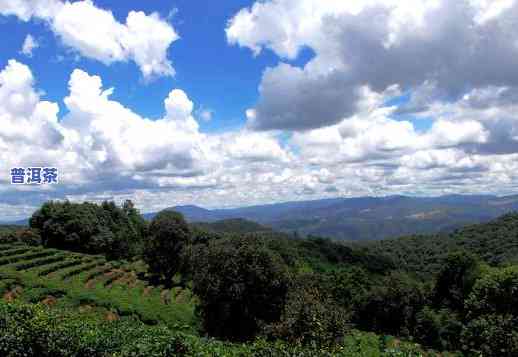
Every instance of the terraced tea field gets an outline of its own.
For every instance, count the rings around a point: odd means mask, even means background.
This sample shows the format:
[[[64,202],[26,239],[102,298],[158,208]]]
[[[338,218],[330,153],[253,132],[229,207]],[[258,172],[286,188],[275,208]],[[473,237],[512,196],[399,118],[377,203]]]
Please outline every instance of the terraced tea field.
[[[62,308],[74,309],[86,314],[100,314],[108,320],[124,318],[137,318],[148,324],[164,323],[173,329],[190,330],[194,325],[194,303],[189,290],[175,288],[170,290],[148,285],[146,281],[138,279],[137,272],[138,264],[122,262],[109,262],[102,256],[89,255],[17,244],[0,244],[0,297],[7,301],[20,300],[32,303],[41,303]]]

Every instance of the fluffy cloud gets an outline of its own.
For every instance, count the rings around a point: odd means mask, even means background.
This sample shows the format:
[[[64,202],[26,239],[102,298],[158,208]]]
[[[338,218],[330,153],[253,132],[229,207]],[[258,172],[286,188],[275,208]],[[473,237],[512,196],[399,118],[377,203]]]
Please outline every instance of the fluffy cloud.
[[[201,170],[205,152],[201,144],[202,136],[198,131],[198,126],[191,114],[193,104],[184,92],[176,89],[171,92],[164,102],[166,113],[164,118],[157,120],[144,119],[119,103],[108,99],[113,89],[103,90],[101,79],[96,76],[92,76],[80,70],[74,70],[69,83],[70,95],[64,99],[69,112],[62,122],[63,127],[74,131],[79,134],[77,138],[85,159],[95,167],[101,166],[130,175],[136,175],[141,171],[165,170],[172,176],[192,175]],[[75,135],[69,137],[76,139]]]
[[[62,168],[64,184],[78,185],[95,183],[106,184],[108,189],[119,180],[137,185],[142,181],[150,185],[159,184],[154,172],[171,177],[193,176],[204,170],[210,158],[203,146],[204,137],[198,130],[198,126],[191,114],[193,104],[182,90],[173,90],[164,102],[166,115],[158,120],[143,118],[117,102],[108,99],[113,89],[103,90],[101,78],[79,70],[72,72],[69,84],[70,94],[64,99],[68,114],[58,122],[57,114],[59,109],[57,104],[39,100],[39,95],[33,88],[33,78],[29,67],[12,60],[0,74],[0,123],[0,145],[2,149],[2,167],[5,172],[11,167],[18,165],[56,166]],[[144,179],[139,180],[139,174],[153,173]]]
[[[31,58],[33,54],[33,50],[39,47],[39,44],[36,39],[34,39],[30,34],[28,35],[27,35],[24,41],[22,46],[21,53]]]
[[[208,206],[232,206],[255,203],[327,197],[389,194],[393,193],[436,194],[455,192],[485,192],[508,193],[515,187],[518,179],[516,144],[518,124],[515,119],[514,91],[503,87],[484,90],[474,90],[453,103],[434,102],[423,115],[436,117],[427,130],[418,130],[414,122],[393,118],[399,108],[385,105],[386,96],[398,92],[394,88],[383,95],[363,88],[357,114],[333,125],[288,136],[244,129],[219,134],[202,134],[193,113],[194,104],[183,90],[174,88],[164,100],[164,115],[157,119],[144,118],[110,97],[115,89],[105,87],[101,78],[78,69],[72,71],[69,82],[69,93],[64,99],[66,115],[58,119],[58,104],[45,101],[34,87],[34,80],[30,68],[12,59],[0,73],[0,171],[7,173],[12,166],[58,166],[61,172],[60,185],[40,187],[8,185],[6,174],[0,180],[0,193],[5,209],[16,206],[20,216],[43,201],[54,198],[68,198],[72,200],[132,199],[147,212],[180,203],[195,203]]]
[[[512,0],[415,1],[373,0],[362,1],[271,0],[258,2],[238,12],[228,24],[226,31],[228,43],[251,49],[255,57],[265,50],[273,51],[280,59],[279,64],[264,71],[259,88],[260,97],[255,107],[246,112],[248,129],[263,132],[283,130],[294,133],[289,142],[296,154],[292,171],[307,181],[303,195],[313,192],[322,197],[328,193],[348,195],[404,193],[411,194],[432,194],[474,192],[512,193],[516,186],[515,162],[518,142],[518,122],[517,118],[518,78],[514,69],[518,53],[518,32],[512,23],[518,12],[518,4]],[[315,54],[305,65],[295,65],[293,61],[305,47]],[[331,173],[323,184],[315,170]]]
[[[284,60],[294,60],[303,48],[310,48],[316,55],[302,68],[285,62],[265,71],[259,89],[261,95],[249,124],[252,128],[262,130],[278,129],[305,130],[334,124],[358,112],[358,102],[362,100],[361,87],[366,86],[379,94],[395,84],[404,92],[409,90],[419,92],[422,87],[432,88],[435,97],[456,99],[464,95],[466,90],[496,86],[516,87],[518,79],[515,65],[518,54],[518,30],[512,23],[518,12],[516,1],[504,0],[493,1],[465,0],[452,2],[444,0],[421,1],[378,0],[357,1],[272,0],[257,2],[251,7],[239,11],[231,20],[226,30],[229,43],[250,48],[256,56],[264,49],[271,50]],[[429,103],[425,102],[418,109],[424,111]]]
[[[244,181],[252,186],[261,181],[267,187],[281,169],[290,164],[292,156],[271,134],[242,131],[209,135],[201,133],[193,114],[194,105],[185,92],[179,89],[172,90],[164,101],[164,114],[162,118],[152,119],[142,117],[120,103],[109,99],[114,89],[104,87],[101,78],[78,69],[72,71],[69,82],[69,94],[64,100],[67,114],[58,120],[58,104],[43,101],[34,87],[34,80],[30,68],[12,59],[0,74],[0,172],[8,173],[11,167],[44,166],[56,166],[61,170],[60,184],[55,186],[10,186],[7,180],[8,175],[3,175],[0,184],[0,193],[5,204],[18,204],[31,202],[35,205],[52,198],[88,199],[124,197],[126,192],[131,192],[139,203],[147,202],[148,209],[158,204],[165,205],[196,192],[208,201],[219,197],[236,194]],[[238,193],[243,200],[252,193]],[[163,200],[164,193],[169,193],[169,200]]]
[[[196,105],[182,89],[173,89],[164,100],[161,118],[145,118],[111,97],[115,89],[105,85],[100,77],[76,68],[71,74],[61,113],[58,104],[45,101],[28,67],[12,59],[0,72],[0,172],[8,173],[11,166],[58,166],[61,174],[59,186],[9,186],[7,174],[0,176],[1,216],[23,217],[44,200],[59,198],[75,200],[132,199],[146,212],[178,204],[192,203],[217,207],[325,197],[391,194],[431,194],[479,192],[508,193],[516,190],[518,181],[518,86],[515,68],[518,33],[511,23],[518,10],[514,1],[465,0],[452,3],[444,0],[422,1],[371,0],[361,1],[272,0],[259,2],[233,16],[226,30],[229,43],[250,48],[255,55],[268,48],[282,59],[276,67],[265,69],[259,89],[260,95],[257,105],[246,112],[247,124],[244,128],[222,133],[202,133],[196,120],[210,120],[211,110]],[[0,0],[0,15],[13,15],[24,21],[43,20],[64,44],[85,56],[109,63],[132,60],[139,66],[145,78],[175,73],[167,57],[168,46],[179,37],[171,26],[156,15],[130,11],[125,23],[119,23],[109,11],[96,7],[91,1],[27,0]],[[303,48],[310,48],[316,55],[302,67],[292,62]]]
[[[14,15],[26,22],[33,18],[45,21],[56,35],[63,43],[83,56],[101,61],[106,64],[116,62],[132,60],[137,64],[146,80],[155,76],[174,76],[174,70],[171,63],[167,57],[167,51],[171,44],[179,38],[174,28],[155,13],[147,15],[142,12],[130,11],[125,23],[118,22],[110,11],[96,7],[91,0],[87,0],[71,2],[63,2],[59,0],[0,0],[0,15]]]
[[[25,66],[11,59],[4,70],[0,72],[0,120],[1,125],[0,132],[0,145],[1,151],[0,155],[1,165],[17,165],[23,160],[36,157],[38,153],[31,150],[30,146],[34,149],[39,146],[51,148],[61,144],[63,137],[57,120],[58,106],[54,103],[40,101],[38,93],[32,88],[33,78],[31,71]],[[37,160],[33,165],[41,165],[41,160]],[[52,149],[44,154],[52,156]]]

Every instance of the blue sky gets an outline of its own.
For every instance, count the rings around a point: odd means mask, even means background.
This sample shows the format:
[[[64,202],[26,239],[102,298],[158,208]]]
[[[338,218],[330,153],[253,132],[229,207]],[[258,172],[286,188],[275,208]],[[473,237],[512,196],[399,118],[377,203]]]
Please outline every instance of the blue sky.
[[[158,78],[146,84],[134,63],[115,63],[108,67],[97,61],[74,56],[69,49],[59,43],[45,24],[41,22],[24,23],[13,16],[1,18],[0,24],[2,32],[11,34],[5,37],[0,54],[0,62],[2,69],[10,58],[16,58],[29,65],[37,79],[38,87],[45,91],[45,99],[59,102],[68,92],[66,84],[71,72],[78,67],[102,77],[107,86],[115,87],[113,98],[147,117],[156,118],[163,116],[162,102],[172,88],[183,88],[199,107],[214,110],[214,120],[208,123],[202,122],[203,130],[216,131],[243,125],[245,110],[253,105],[257,97],[257,90],[263,69],[276,63],[274,54],[266,53],[252,60],[249,50],[227,45],[224,29],[227,22],[240,8],[251,5],[252,1],[235,1],[217,4],[213,1],[178,1],[126,2],[105,0],[94,2],[97,6],[110,10],[120,22],[124,22],[129,11],[157,12],[173,24],[182,38],[170,47],[168,52],[177,73],[174,78]],[[35,50],[32,58],[28,58],[19,53],[26,34],[30,34],[37,39],[41,46]]]
[[[133,199],[144,212],[179,204],[196,204],[208,207],[227,207],[324,197],[401,194],[432,195],[455,193],[514,193],[518,184],[518,129],[515,100],[518,96],[517,55],[518,31],[510,25],[518,6],[515,1],[406,1],[384,0],[346,2],[310,0],[218,1],[174,1],[54,0],[0,1],[0,29],[4,35],[0,53],[0,173],[0,216],[18,217],[26,215],[47,199],[75,200]],[[9,185],[9,168],[34,165],[60,167],[61,184],[50,187]]]

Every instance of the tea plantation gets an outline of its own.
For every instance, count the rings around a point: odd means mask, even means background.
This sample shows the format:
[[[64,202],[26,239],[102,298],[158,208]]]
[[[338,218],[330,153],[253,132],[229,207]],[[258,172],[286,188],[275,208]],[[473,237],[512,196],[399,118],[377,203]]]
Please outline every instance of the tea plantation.
[[[108,262],[104,257],[29,246],[18,243],[0,244],[0,356],[7,356],[236,356],[415,356],[436,355],[424,353],[418,344],[402,343],[396,339],[352,330],[342,345],[326,349],[305,347],[261,340],[250,343],[230,343],[197,336],[194,310],[195,300],[188,289],[175,288],[171,290],[148,285],[137,277],[142,270],[142,263]]]
[[[107,262],[103,256],[88,255],[38,247],[31,247],[18,244],[0,244],[0,293],[5,301],[10,302],[15,300],[30,303],[40,303],[57,308],[72,308],[112,319],[118,319],[125,316],[133,316],[148,324],[162,323],[173,328],[183,330],[192,330],[194,322],[193,317],[194,306],[190,291],[183,289],[166,290],[160,287],[149,286],[146,282],[138,279],[138,265],[115,261]]]
[[[518,268],[516,257],[518,214],[507,215],[487,224],[468,227],[448,235],[397,239],[351,246],[317,237],[301,238],[272,231],[248,231],[241,221],[237,232],[221,232],[189,225],[180,213],[164,210],[147,223],[129,201],[120,207],[111,202],[94,203],[48,202],[30,218],[30,228],[0,227],[0,357],[123,356],[451,356],[518,356]]]

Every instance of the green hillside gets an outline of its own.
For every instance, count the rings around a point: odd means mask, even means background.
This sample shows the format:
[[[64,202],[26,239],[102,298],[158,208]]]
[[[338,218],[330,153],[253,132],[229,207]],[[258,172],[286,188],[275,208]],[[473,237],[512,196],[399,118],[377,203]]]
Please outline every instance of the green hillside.
[[[260,232],[267,232],[272,230],[271,228],[267,227],[255,222],[248,220],[240,218],[236,218],[234,219],[227,219],[214,222],[195,222],[190,224],[196,228],[203,229],[211,232],[222,233],[233,233],[242,234]]]
[[[280,343],[272,344],[265,341],[258,341],[248,344],[226,343],[215,340],[204,340],[197,337],[193,306],[196,301],[189,290],[176,288],[172,290],[151,286],[136,277],[142,265],[113,261],[108,263],[104,257],[29,246],[18,243],[0,244],[0,338],[0,352],[9,352],[8,356],[19,356],[12,351],[20,351],[20,356],[163,356],[181,355],[190,356],[265,356],[297,355],[312,356],[346,356],[372,354],[378,356],[392,356],[394,351],[403,356],[410,356],[423,351],[418,345],[400,342],[396,339],[358,331],[350,331],[343,346],[330,350],[323,350]]]
[[[357,246],[365,247],[369,253],[380,256],[384,256],[406,271],[418,273],[425,276],[438,272],[442,266],[444,260],[449,252],[463,250],[474,254],[491,266],[504,266],[518,263],[518,213],[511,213],[487,223],[471,225],[457,230],[450,234],[434,235],[418,235],[358,244]]]
[[[140,265],[114,261],[108,263],[104,257],[27,246],[18,244],[2,244],[0,248],[0,293],[7,302],[17,300],[29,303],[40,303],[63,308],[73,308],[80,311],[93,312],[113,318],[133,317],[150,324],[163,323],[168,326],[189,330],[193,329],[193,304],[190,291],[173,291],[151,286],[136,277]]]
[[[0,234],[0,356],[253,356],[516,356],[518,352],[518,268],[516,264],[518,235],[518,214],[506,215],[490,223],[466,227],[448,235],[417,236],[370,243],[349,245],[317,237],[305,238],[269,230],[248,232],[249,222],[225,222],[219,232],[188,224],[179,212],[163,211],[150,222],[145,222],[129,201],[120,207],[108,202],[99,205],[49,201],[30,219],[30,228],[9,228]]]

